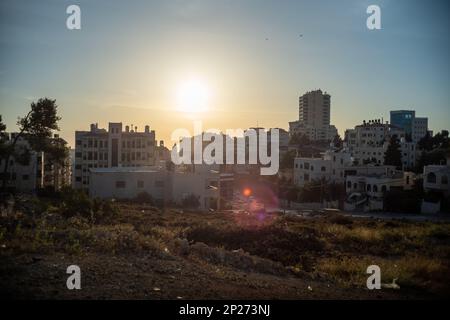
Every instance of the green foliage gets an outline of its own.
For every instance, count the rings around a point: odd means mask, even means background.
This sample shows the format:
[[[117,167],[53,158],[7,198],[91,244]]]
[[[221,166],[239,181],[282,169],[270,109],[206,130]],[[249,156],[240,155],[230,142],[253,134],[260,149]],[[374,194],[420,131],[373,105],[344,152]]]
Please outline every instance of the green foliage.
[[[139,193],[133,200],[133,202],[141,204],[147,204],[154,205],[154,200],[152,196],[148,193],[144,191],[144,192]]]
[[[46,152],[50,158],[61,163],[68,155],[68,149],[64,140],[59,138],[52,138],[53,131],[59,131],[58,122],[61,118],[57,114],[57,109],[56,100],[52,100],[47,98],[43,98],[31,103],[31,109],[24,118],[19,118],[17,123],[19,127],[19,132],[12,141],[7,143],[7,148],[4,143],[0,143],[0,153],[1,157],[6,159],[6,164],[3,170],[3,188],[5,188],[10,175],[5,174],[8,172],[9,157],[13,157],[19,161],[26,163],[29,159],[29,152],[28,148],[16,148],[17,142],[20,138],[25,138],[29,144],[29,147],[36,152]],[[4,131],[6,127],[2,123],[0,118],[0,133]]]
[[[69,188],[65,188],[62,192],[61,214],[67,218],[78,216],[89,219],[92,223],[103,222],[107,221],[111,218],[119,214],[119,209],[111,200],[92,199],[84,192],[80,190],[76,190]]]
[[[392,136],[390,140],[389,145],[385,153],[384,160],[384,164],[387,165],[392,165],[396,167],[397,169],[401,169],[402,167],[402,159],[400,145],[400,144],[398,139],[396,135]]]
[[[294,166],[294,160],[296,156],[296,152],[295,150],[291,150],[287,152],[283,155],[283,156],[280,163],[280,169],[292,169]]]
[[[182,202],[182,206],[185,208],[195,209],[199,207],[200,205],[199,197],[200,199],[200,197],[193,194],[191,194],[184,198]]]
[[[334,183],[330,183],[324,180],[314,180],[307,184],[301,189],[299,198],[300,202],[311,202],[334,201],[339,200],[345,197],[345,187],[341,184]]]

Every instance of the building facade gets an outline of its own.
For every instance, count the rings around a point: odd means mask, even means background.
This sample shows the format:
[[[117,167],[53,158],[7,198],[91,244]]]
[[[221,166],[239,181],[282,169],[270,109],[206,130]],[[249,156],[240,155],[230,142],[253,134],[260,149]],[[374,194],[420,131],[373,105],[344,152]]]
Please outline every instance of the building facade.
[[[396,171],[394,167],[390,167],[386,166],[386,171],[382,173],[360,174],[348,175],[345,182],[347,197],[343,207],[347,210],[373,211],[384,210],[384,196],[386,192],[396,189],[399,190],[409,190],[413,188],[414,182],[414,174],[411,172]]]
[[[404,129],[388,123],[384,123],[380,118],[375,120],[363,121],[363,124],[355,126],[355,129],[347,129],[345,132],[345,144],[352,156],[355,165],[359,165],[372,163],[380,165],[384,164],[384,156],[389,144],[390,139],[395,136],[399,139],[401,155],[402,155],[402,164],[404,169],[410,169],[415,166],[418,156],[418,152],[416,147],[416,143],[407,141],[405,137],[406,133]]]
[[[336,152],[330,150],[325,152],[321,158],[310,158],[298,157],[294,159],[293,183],[300,187],[301,187],[310,182],[316,180],[325,180],[329,182],[337,182],[335,183],[343,182],[345,178],[345,168],[350,167],[352,162],[350,153],[343,151]]]
[[[39,189],[46,188],[52,188],[57,190],[66,185],[70,185],[71,173],[70,161],[69,157],[58,162],[52,160],[49,154],[32,150],[30,145],[25,137],[19,137],[15,145],[16,153],[20,157],[10,156],[6,175],[8,176],[6,188],[19,192],[32,193]],[[3,133],[1,139],[7,144],[12,143],[18,133]],[[0,175],[2,175],[5,168],[6,158],[0,158]],[[55,140],[65,144],[64,140],[60,139],[58,135],[54,135]]]
[[[98,128],[98,124],[92,124],[89,131],[75,131],[75,168],[73,174],[73,188],[80,189],[89,190],[90,179],[89,173],[90,169],[99,168],[132,167],[152,166],[156,164],[156,148],[155,131],[150,131],[150,126],[145,126],[144,132],[138,132],[137,127],[131,128],[127,125],[123,131],[122,123],[109,123],[108,130]]]
[[[321,90],[317,90],[313,91],[310,91],[299,97],[299,117],[298,121],[289,122],[289,131],[290,135],[299,134],[307,136],[309,139],[314,141],[319,140],[332,140],[337,135],[337,131],[336,127],[330,124],[331,96],[325,92],[324,94]]]
[[[89,193],[91,197],[125,199],[132,199],[141,193],[145,192],[152,196],[155,201],[162,204],[169,204],[182,205],[184,199],[192,195],[198,198],[199,205],[198,209],[202,210],[219,209],[225,209],[231,206],[233,194],[233,174],[227,173],[220,173],[219,171],[209,170],[209,166],[195,165],[196,170],[191,167],[187,170],[167,170],[165,166],[143,167],[123,167],[97,168],[91,169],[91,182],[89,186]]]
[[[411,141],[415,143],[419,142],[428,132],[428,118],[422,117],[416,117],[416,114],[414,110],[396,110],[390,112],[390,123],[404,130],[408,141]]]

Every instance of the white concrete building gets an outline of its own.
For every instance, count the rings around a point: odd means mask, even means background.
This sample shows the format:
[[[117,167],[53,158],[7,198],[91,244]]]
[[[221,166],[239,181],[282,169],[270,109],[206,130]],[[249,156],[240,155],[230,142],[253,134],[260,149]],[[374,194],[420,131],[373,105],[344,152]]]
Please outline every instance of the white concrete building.
[[[401,152],[403,168],[406,169],[412,169],[416,164],[418,153],[415,142],[407,142],[405,138],[405,133],[404,129],[383,122],[379,119],[366,122],[364,121],[362,125],[358,125],[353,129],[346,129],[344,143],[351,153],[355,164],[361,165],[362,164],[372,163],[381,165],[384,164],[384,156],[389,144],[391,137],[396,136],[400,141]]]
[[[19,137],[16,143],[16,153],[21,155],[20,159],[10,156],[7,173],[9,177],[7,187],[16,191],[23,192],[34,192],[38,189],[47,187],[51,187],[57,190],[66,185],[70,185],[70,180],[71,170],[69,157],[60,162],[52,161],[50,157],[42,152],[37,152],[31,149],[29,142],[23,137]],[[18,133],[3,133],[1,139],[7,144],[11,143]],[[3,175],[6,159],[0,159],[0,175]],[[58,135],[55,135],[54,139],[60,139]],[[61,143],[65,142],[61,139]]]
[[[348,175],[345,182],[347,197],[343,207],[347,210],[360,210],[364,211],[383,210],[384,206],[383,197],[386,192],[395,189],[408,190],[412,189],[414,182],[414,174],[411,172],[396,171],[394,167],[387,165],[385,173],[371,174],[364,174]]]
[[[297,121],[289,122],[289,132],[291,136],[297,134],[306,135],[311,140],[332,140],[337,134],[336,126],[330,125],[330,119],[331,97],[330,95],[319,90],[315,90],[306,93],[299,98],[299,120]]]
[[[187,171],[181,170],[169,171],[163,166],[155,167],[130,167],[96,168],[91,169],[91,182],[89,186],[89,193],[91,197],[125,199],[133,199],[140,193],[145,192],[151,195],[157,202],[166,204],[171,203],[178,205],[182,205],[184,199],[191,195],[198,197],[200,210],[204,210],[221,208],[225,208],[232,202],[233,174],[220,173],[217,171],[197,168],[195,171]]]
[[[127,124],[124,131],[122,129],[122,123],[109,123],[108,131],[105,129],[99,129],[97,124],[92,124],[89,131],[75,131],[75,160],[74,181],[73,188],[80,189],[89,190],[89,170],[95,168],[134,167],[151,166],[155,165],[156,161],[155,149],[156,147],[155,132],[150,130],[149,126],[145,126],[144,132],[137,132],[137,127],[131,128]]]
[[[324,179],[330,182],[343,182],[345,177],[345,169],[351,166],[352,162],[350,153],[343,151],[337,152],[330,150],[325,152],[321,158],[310,158],[298,157],[294,159],[293,183],[301,187],[312,181]]]
[[[24,157],[23,161],[10,156],[7,172],[8,177],[7,188],[22,192],[33,192],[37,189],[42,188],[44,183],[44,152],[36,152],[30,149],[29,143],[22,136],[17,140],[16,147],[17,152],[22,153],[28,153],[24,150],[29,150],[29,157]],[[3,133],[1,139],[7,144],[12,142],[17,133]],[[6,158],[0,158],[0,175],[3,179],[3,172],[5,168]],[[4,182],[1,180],[0,184]]]
[[[429,192],[436,192],[441,193],[445,196],[450,195],[450,186],[449,182],[450,178],[450,160],[447,158],[447,165],[432,165],[424,166],[423,177],[423,185],[424,191]]]

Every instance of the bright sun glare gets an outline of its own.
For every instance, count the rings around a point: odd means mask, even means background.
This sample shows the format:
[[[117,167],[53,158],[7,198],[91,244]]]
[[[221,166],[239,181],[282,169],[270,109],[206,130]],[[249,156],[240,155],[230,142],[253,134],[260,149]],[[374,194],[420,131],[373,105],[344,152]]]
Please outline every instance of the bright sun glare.
[[[207,110],[209,100],[211,92],[208,86],[202,81],[195,79],[190,80],[180,84],[177,90],[177,108],[179,111],[191,113],[202,112]]]

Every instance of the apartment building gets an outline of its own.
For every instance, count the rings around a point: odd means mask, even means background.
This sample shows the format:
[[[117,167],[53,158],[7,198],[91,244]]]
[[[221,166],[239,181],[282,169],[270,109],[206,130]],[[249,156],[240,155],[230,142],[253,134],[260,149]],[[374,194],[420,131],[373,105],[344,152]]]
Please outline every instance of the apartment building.
[[[345,182],[347,197],[346,201],[344,203],[345,210],[371,211],[382,210],[384,209],[384,196],[386,192],[396,189],[399,190],[411,190],[414,185],[414,180],[415,176],[412,172],[396,171],[394,167],[386,166],[385,172],[374,173],[356,174],[348,175]]]
[[[352,163],[351,156],[347,151],[338,151],[328,150],[319,158],[312,158],[298,157],[294,159],[294,166],[293,181],[297,186],[301,187],[310,182],[316,180],[325,180],[329,182],[337,182],[335,183],[343,182],[345,178],[345,168],[350,167]]]
[[[20,192],[34,192],[38,189],[43,187],[44,177],[44,153],[31,150],[28,141],[22,137],[17,139],[16,148],[17,153],[25,155],[19,158],[11,157],[9,159],[8,168],[6,174],[8,178],[6,188]],[[18,133],[3,133],[1,139],[7,144],[12,142]],[[0,176],[2,180],[7,159],[5,158],[0,158]]]
[[[337,131],[336,127],[330,124],[331,96],[325,92],[325,93],[320,90],[310,91],[299,97],[299,117],[298,121],[289,122],[289,131],[291,136],[297,134],[306,135],[309,139],[314,141],[319,140],[332,140],[337,135]]]
[[[374,119],[376,120],[363,121],[363,124],[355,126],[355,129],[347,129],[345,132],[345,144],[352,156],[355,164],[359,164],[359,165],[368,163],[383,164],[384,162],[384,155],[388,147],[391,137],[396,136],[400,141],[403,168],[412,168],[415,166],[417,159],[417,154],[416,143],[407,141],[405,137],[406,133],[404,129],[393,125],[387,122],[383,123],[382,119]]]
[[[145,126],[144,131],[140,132],[137,127],[130,126],[126,125],[124,129],[122,123],[109,123],[108,130],[102,128],[98,128],[98,124],[91,124],[89,131],[75,131],[75,165],[73,187],[79,189],[89,190],[90,178],[89,173],[91,169],[98,168],[133,167],[154,166],[156,161],[156,148],[155,131],[150,129],[149,125]]]
[[[416,117],[416,114],[414,110],[396,110],[390,112],[390,123],[404,130],[407,137],[407,140],[416,143],[426,135],[428,131],[428,118],[424,117]]]

